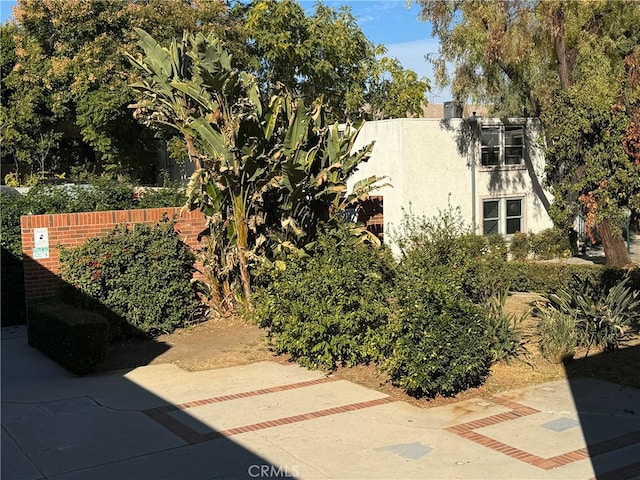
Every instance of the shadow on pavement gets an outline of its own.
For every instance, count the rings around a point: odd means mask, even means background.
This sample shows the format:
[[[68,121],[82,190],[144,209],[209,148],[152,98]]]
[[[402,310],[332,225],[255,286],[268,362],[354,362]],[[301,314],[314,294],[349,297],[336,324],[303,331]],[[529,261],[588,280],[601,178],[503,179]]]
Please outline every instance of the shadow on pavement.
[[[0,286],[1,295],[0,304],[0,319],[2,327],[26,323],[26,314],[24,284],[23,279],[24,273],[22,259],[17,256],[4,246],[1,247],[0,273],[1,271]]]
[[[176,408],[175,403],[146,388],[145,384],[167,386],[175,395],[176,385],[168,378],[155,378],[159,373],[142,369],[98,374],[79,377],[70,373],[27,344],[25,326],[5,327],[2,332],[2,480],[57,479],[193,479],[291,477],[293,466],[276,466],[201,422],[185,409]],[[187,402],[199,400],[198,395],[176,394]]]
[[[640,345],[635,345],[612,352],[606,352],[580,359],[569,361],[564,365],[590,460],[597,479],[614,479],[618,480],[636,478],[640,475]],[[593,378],[599,380],[596,384],[586,378]]]
[[[205,394],[199,385],[185,381],[188,374],[171,365],[133,368],[147,363],[171,347],[163,343],[148,341],[129,369],[76,377],[27,343],[27,325],[3,327],[1,355],[2,451],[1,479],[8,480],[165,479],[291,478],[296,474],[295,465],[283,466],[273,465],[256,453],[229,438],[229,432],[217,431],[188,412]],[[60,283],[60,279],[43,268],[40,274],[52,276],[51,281]],[[209,398],[207,402],[233,400],[227,396],[220,399]],[[72,295],[66,287],[62,291],[65,296]],[[213,425],[225,419],[212,418]],[[34,314],[26,304],[29,316]],[[225,388],[211,388],[221,392]]]

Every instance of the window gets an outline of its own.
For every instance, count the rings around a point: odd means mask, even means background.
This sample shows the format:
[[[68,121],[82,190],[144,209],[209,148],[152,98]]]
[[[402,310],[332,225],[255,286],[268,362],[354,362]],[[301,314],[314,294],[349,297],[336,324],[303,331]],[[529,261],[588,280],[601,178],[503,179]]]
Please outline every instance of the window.
[[[492,127],[482,127],[481,134],[482,166],[497,166],[500,162],[500,127]]]
[[[487,200],[483,202],[483,232],[485,235],[498,234],[499,232],[499,200]]]
[[[524,137],[524,127],[521,125],[484,125],[481,129],[481,165],[489,167],[505,165],[509,166],[516,165],[521,165],[523,161]]]
[[[506,199],[506,228],[505,230],[508,235],[518,232],[522,231],[522,199]]]
[[[523,198],[506,198],[504,199],[488,199],[483,201],[482,210],[483,214],[482,223],[482,231],[483,235],[502,234],[511,235],[517,232],[523,232]]]

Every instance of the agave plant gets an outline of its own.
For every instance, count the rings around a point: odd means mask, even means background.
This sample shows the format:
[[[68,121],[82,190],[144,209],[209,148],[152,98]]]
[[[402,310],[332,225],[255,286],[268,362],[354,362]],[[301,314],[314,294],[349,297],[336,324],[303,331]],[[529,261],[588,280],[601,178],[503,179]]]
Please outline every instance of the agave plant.
[[[211,232],[208,252],[213,301],[221,308],[233,304],[232,296],[238,292],[234,285],[239,284],[246,306],[250,307],[251,281],[250,268],[257,263],[272,259],[275,252],[284,249],[303,249],[313,241],[320,226],[335,223],[345,208],[366,197],[380,178],[371,177],[358,183],[351,192],[347,192],[346,180],[371,153],[372,144],[352,153],[358,128],[348,127],[344,133],[339,132],[337,124],[327,124],[321,98],[308,107],[282,89],[264,105],[255,77],[232,67],[231,59],[215,37],[185,34],[181,42],[174,40],[168,48],[161,46],[143,30],[137,29],[144,56],[129,58],[143,72],[143,81],[132,86],[143,95],[141,101],[134,105],[137,115],[148,123],[173,128],[184,138],[190,158],[197,166],[187,188],[188,208],[202,210],[208,219]]]
[[[505,304],[510,290],[506,288],[499,291],[492,297],[488,299],[485,305],[485,309],[487,317],[487,331],[488,335],[491,340],[491,350],[494,363],[503,360],[508,363],[511,359],[521,357],[519,356],[527,357],[528,355],[523,339],[524,333],[522,325],[530,313],[525,311],[522,315],[509,314],[504,311]]]
[[[587,356],[591,347],[595,346],[608,350],[616,350],[626,338],[631,328],[637,323],[640,316],[640,305],[639,292],[632,290],[629,284],[631,279],[628,277],[607,291],[603,289],[597,289],[589,279],[585,280],[580,288],[570,290],[559,290],[554,294],[550,294],[547,298],[550,307],[566,315],[573,316],[576,320],[576,325],[581,338],[581,343],[587,347]]]

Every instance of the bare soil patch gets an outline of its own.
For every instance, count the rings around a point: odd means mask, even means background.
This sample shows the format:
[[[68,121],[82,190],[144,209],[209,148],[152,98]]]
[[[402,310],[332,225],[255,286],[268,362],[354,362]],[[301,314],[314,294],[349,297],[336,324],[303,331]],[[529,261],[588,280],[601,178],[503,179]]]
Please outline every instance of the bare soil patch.
[[[563,365],[549,362],[540,355],[535,334],[536,319],[531,314],[523,324],[527,351],[529,355],[525,358],[507,363],[499,363],[493,366],[489,377],[483,386],[467,390],[452,398],[415,399],[391,384],[387,376],[372,365],[339,368],[330,375],[380,391],[394,398],[425,408],[442,405],[471,398],[488,396],[503,391],[570,377],[592,377],[640,388],[640,337],[636,336],[625,348],[615,352],[591,352],[586,359],[580,351],[574,360]],[[275,355],[270,348],[265,331],[237,317],[229,317],[212,320],[150,340],[134,341],[113,345],[109,358],[99,367],[101,371],[128,369],[150,364],[172,363],[188,371],[193,371],[242,365],[261,361],[290,362],[289,356]],[[513,294],[508,298],[505,309],[508,313],[520,314],[532,310],[539,296],[532,294]]]

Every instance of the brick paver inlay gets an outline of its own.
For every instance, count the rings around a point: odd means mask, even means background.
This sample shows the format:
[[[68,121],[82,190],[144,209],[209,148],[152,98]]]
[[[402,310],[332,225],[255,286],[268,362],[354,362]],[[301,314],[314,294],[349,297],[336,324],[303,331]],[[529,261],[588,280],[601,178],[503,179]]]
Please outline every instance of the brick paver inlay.
[[[507,407],[510,411],[487,417],[477,420],[445,428],[448,432],[453,433],[473,442],[544,470],[549,470],[632,445],[640,442],[640,431],[633,432],[579,449],[546,458],[535,455],[521,449],[516,448],[475,431],[477,429],[539,413],[539,410],[525,406],[511,400],[495,397],[488,399],[494,403]]]
[[[221,431],[214,431],[207,433],[200,433],[168,414],[177,411],[217,403],[252,397],[312,386],[335,381],[334,378],[325,377],[320,379],[279,386],[198,400],[177,405],[168,405],[145,410],[142,412],[190,445],[223,437],[227,437],[243,433],[300,422],[337,414],[358,410],[388,403],[392,401],[389,397],[354,403],[331,408],[276,419],[232,428]]]
[[[142,412],[188,444],[193,444],[254,431],[291,424],[382,405],[394,401],[389,396],[367,401],[353,403],[227,429],[205,433],[200,433],[172,416],[172,412],[218,403],[308,387],[325,383],[337,381],[333,378],[326,377],[318,379],[245,392],[197,400],[176,405],[167,405],[146,410]],[[491,397],[488,401],[508,408],[508,411],[446,428],[444,430],[482,446],[544,470],[549,470],[640,443],[640,431],[631,432],[621,436],[547,458],[539,456],[484,435],[475,430],[541,413],[537,409],[526,406],[505,398]],[[631,478],[625,474],[637,474],[640,469],[640,463],[635,463],[610,473],[619,476],[613,478]],[[575,426],[565,418],[560,426],[552,423],[552,430],[560,431]]]

